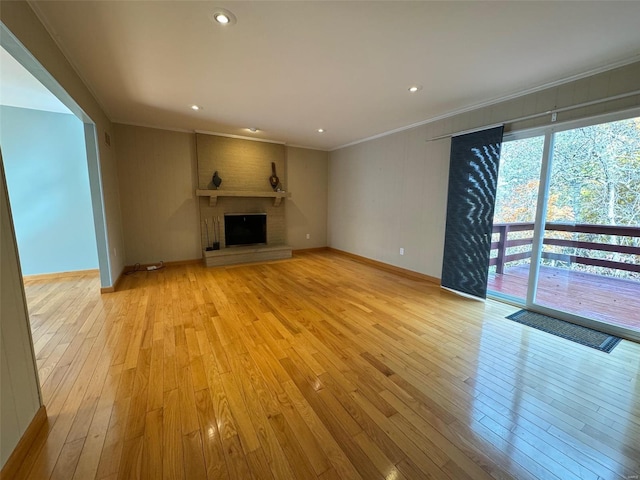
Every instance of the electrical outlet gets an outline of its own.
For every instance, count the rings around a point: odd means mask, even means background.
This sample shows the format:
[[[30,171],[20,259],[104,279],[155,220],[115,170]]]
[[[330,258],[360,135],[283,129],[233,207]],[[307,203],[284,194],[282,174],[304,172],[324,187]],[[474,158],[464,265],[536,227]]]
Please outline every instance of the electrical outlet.
[[[117,250],[114,246],[113,251],[113,256],[114,258],[117,257]]]
[[[306,237],[307,240],[310,239],[310,234],[308,233],[307,232]]]
[[[556,122],[557,120],[557,113],[555,112],[553,112],[551,116],[551,122]]]
[[[404,248],[401,247],[399,250],[399,253],[401,256],[404,255]]]

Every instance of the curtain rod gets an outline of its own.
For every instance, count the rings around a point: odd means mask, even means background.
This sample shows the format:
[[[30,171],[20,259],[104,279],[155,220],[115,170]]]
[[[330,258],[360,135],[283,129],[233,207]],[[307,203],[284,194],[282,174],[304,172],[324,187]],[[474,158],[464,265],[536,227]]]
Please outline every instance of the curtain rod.
[[[428,142],[458,136],[501,126],[509,123],[515,123],[543,116],[555,113],[559,113],[612,101],[618,100],[637,95],[640,95],[640,90],[637,90],[614,96],[582,103],[570,106],[560,108],[507,120],[503,122],[486,126],[479,127],[463,131],[456,132],[435,137],[425,140]]]

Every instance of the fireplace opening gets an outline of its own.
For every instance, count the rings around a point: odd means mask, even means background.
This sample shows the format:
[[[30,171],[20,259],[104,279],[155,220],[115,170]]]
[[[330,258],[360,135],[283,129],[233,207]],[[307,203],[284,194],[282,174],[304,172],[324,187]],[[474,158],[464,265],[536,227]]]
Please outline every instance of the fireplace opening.
[[[267,213],[232,213],[224,215],[225,229],[225,243],[227,247],[235,246],[258,245],[263,245],[267,243]]]

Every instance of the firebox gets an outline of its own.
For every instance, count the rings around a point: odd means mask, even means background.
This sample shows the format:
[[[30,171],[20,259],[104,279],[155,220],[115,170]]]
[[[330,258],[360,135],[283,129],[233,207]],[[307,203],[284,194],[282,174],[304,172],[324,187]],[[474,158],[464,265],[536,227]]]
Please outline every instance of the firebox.
[[[267,243],[267,213],[227,213],[224,215],[225,231],[225,241],[226,247],[253,245],[263,245]]]

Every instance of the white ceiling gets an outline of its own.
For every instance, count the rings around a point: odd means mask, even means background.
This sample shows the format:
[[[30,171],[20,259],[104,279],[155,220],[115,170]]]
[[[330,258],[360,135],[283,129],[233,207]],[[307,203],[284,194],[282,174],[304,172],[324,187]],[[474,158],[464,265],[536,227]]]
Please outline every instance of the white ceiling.
[[[640,2],[445,1],[441,2],[368,1],[230,2],[152,1],[46,1],[29,2],[113,121],[166,128],[207,131],[263,138],[323,149],[330,149],[613,65],[640,59]],[[235,14],[238,23],[224,27],[214,24],[210,17],[218,6]],[[406,89],[414,83],[424,87],[413,95]],[[256,126],[261,132],[251,135],[245,128]],[[189,109],[193,103],[203,106],[198,113]],[[318,127],[327,131],[318,135]]]
[[[71,111],[34,77],[3,48],[0,46],[0,105],[71,114]]]

